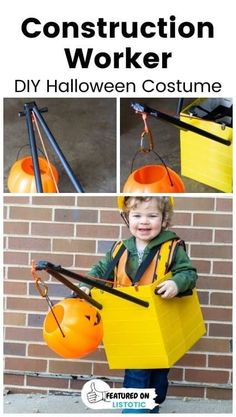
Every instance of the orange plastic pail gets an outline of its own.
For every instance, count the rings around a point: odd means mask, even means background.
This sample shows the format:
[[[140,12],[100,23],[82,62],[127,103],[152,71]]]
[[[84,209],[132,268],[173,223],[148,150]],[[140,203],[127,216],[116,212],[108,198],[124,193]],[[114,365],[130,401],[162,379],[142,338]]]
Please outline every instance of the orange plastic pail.
[[[185,188],[181,178],[176,172],[171,169],[161,165],[147,165],[133,171],[128,178],[123,188],[123,192],[132,193],[172,193],[170,192],[178,193],[185,192]]]
[[[61,301],[53,306],[53,312],[49,311],[44,321],[43,328],[43,336],[45,341],[49,347],[51,349],[59,355],[65,358],[79,358],[95,350],[102,340],[103,334],[103,329],[100,315],[96,308],[86,302],[85,300],[69,298]]]
[[[33,164],[31,156],[28,156],[16,161],[11,168],[8,178],[8,188],[10,192],[15,193],[37,193],[36,187]],[[48,193],[53,193],[57,191],[55,181],[57,185],[59,177],[58,172],[54,165],[50,163],[50,168],[46,159],[40,157],[38,158],[42,184],[43,192]],[[53,173],[52,176],[51,169]]]

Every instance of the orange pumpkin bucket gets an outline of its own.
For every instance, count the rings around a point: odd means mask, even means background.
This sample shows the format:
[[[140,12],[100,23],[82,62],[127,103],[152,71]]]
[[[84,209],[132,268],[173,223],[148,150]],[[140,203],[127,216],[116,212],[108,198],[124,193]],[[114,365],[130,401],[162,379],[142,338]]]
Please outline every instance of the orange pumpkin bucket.
[[[16,161],[11,168],[8,178],[8,188],[10,192],[15,193],[35,193],[37,192],[36,188],[34,172],[32,157],[28,156]],[[56,185],[58,183],[59,177],[58,172],[54,165],[50,163],[48,163],[46,159],[40,157],[38,158],[42,184],[43,192],[48,193],[53,193],[57,192]]]
[[[176,193],[185,192],[185,188],[183,183],[181,179],[176,172],[164,166],[160,165],[146,165],[132,172],[129,176],[123,188],[123,192],[150,193],[169,193],[174,192]]]
[[[45,318],[43,326],[43,336],[45,341],[49,347],[51,349],[59,355],[65,358],[79,358],[95,350],[102,341],[103,333],[103,329],[100,315],[96,308],[87,303],[85,300],[69,298],[61,301],[53,306]]]
[[[146,123],[146,118],[144,118],[145,129],[141,136],[140,147],[134,156],[131,166],[131,173],[128,178],[123,188],[123,192],[132,193],[176,193],[185,192],[185,188],[181,178],[179,177],[177,173],[168,167],[165,162],[160,155],[156,152],[154,150],[153,140],[151,132]],[[135,170],[133,170],[134,162],[138,155],[150,153],[155,155],[162,163],[162,165],[157,165],[155,164],[142,166]],[[143,142],[146,135],[148,138],[148,147],[145,147]]]

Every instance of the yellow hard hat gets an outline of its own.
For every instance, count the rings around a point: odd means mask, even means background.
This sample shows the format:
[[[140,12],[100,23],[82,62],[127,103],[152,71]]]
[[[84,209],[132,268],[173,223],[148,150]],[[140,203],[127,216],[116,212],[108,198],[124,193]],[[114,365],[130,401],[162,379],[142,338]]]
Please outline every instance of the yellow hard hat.
[[[118,196],[117,199],[117,205],[119,210],[122,211],[123,211],[124,204],[125,200],[125,197],[123,196]]]

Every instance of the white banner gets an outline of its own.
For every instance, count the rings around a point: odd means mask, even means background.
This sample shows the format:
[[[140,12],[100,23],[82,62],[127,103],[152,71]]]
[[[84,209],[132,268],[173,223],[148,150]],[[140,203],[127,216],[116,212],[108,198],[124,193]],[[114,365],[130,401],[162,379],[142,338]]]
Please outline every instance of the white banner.
[[[81,395],[83,403],[89,408],[96,410],[103,410],[108,409],[112,410],[123,409],[153,409],[157,404],[155,401],[156,396],[158,398],[154,389],[116,388],[111,388],[105,381],[98,379],[94,379],[85,383],[82,389]]]

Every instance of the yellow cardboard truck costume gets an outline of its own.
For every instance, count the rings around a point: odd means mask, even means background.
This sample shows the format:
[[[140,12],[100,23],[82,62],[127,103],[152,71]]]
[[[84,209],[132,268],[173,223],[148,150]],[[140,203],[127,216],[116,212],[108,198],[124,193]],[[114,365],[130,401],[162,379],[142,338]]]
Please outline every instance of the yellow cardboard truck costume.
[[[180,115],[180,120],[214,134],[225,140],[226,144],[220,143],[187,130],[180,130],[181,159],[181,175],[188,177],[224,192],[232,192],[233,170],[233,128],[224,123],[224,117],[221,122],[206,120],[200,116],[206,115],[202,109],[209,112],[214,110],[214,105],[229,107],[232,105],[231,99],[220,99],[198,99],[194,101],[183,110]],[[193,110],[195,113],[196,117],[189,117]]]
[[[162,247],[160,257],[163,261],[158,263],[159,266],[157,276],[162,277],[149,285],[142,285],[137,287],[131,286],[118,288],[120,291],[146,301],[149,303],[148,307],[141,306],[111,295],[102,290],[92,289],[92,297],[103,305],[101,312],[104,331],[104,336],[103,341],[110,369],[124,369],[122,368],[137,369],[169,368],[177,361],[202,337],[205,332],[205,327],[199,302],[196,290],[192,290],[192,295],[167,300],[163,299],[155,293],[156,286],[165,280],[171,278],[171,272],[165,275],[161,274],[169,254],[169,249],[170,245],[168,241]]]
[[[185,354],[201,337],[205,332],[205,328],[196,290],[193,290],[193,295],[180,298],[176,298],[169,300],[165,300],[155,294],[155,290],[157,283],[153,284],[139,287],[137,293],[134,287],[127,287],[119,290],[123,292],[140,298],[149,302],[149,307],[146,308],[110,295],[100,290],[96,289],[92,289],[92,296],[97,300],[102,303],[103,307],[101,313],[104,331],[104,336],[103,341],[110,369],[124,369],[122,368],[136,369],[169,368]]]

